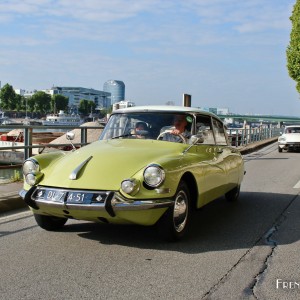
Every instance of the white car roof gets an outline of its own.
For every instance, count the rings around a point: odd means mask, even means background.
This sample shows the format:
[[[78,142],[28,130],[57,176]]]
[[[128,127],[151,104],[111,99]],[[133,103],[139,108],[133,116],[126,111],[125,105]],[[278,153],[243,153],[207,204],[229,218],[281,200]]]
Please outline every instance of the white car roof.
[[[174,106],[160,105],[156,105],[154,106],[136,106],[125,108],[118,109],[112,112],[112,114],[118,113],[139,112],[161,112],[188,113],[188,112],[193,113],[200,113],[204,115],[213,116],[219,119],[221,119],[219,117],[214,114],[210,112],[204,111],[198,108],[181,106]]]

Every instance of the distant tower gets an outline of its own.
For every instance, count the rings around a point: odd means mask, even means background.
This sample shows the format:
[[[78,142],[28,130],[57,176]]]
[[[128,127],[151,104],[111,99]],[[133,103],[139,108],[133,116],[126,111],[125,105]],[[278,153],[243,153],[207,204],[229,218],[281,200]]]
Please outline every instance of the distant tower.
[[[111,105],[112,105],[117,102],[125,100],[125,85],[123,81],[115,80],[109,80],[105,82],[103,87],[103,91],[111,93]]]

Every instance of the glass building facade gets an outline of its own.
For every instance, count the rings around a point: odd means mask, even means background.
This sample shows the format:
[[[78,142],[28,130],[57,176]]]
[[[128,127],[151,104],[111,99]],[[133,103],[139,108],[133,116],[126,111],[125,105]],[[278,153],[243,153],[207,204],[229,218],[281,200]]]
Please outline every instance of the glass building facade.
[[[111,97],[110,93],[103,91],[79,87],[52,87],[52,88],[48,90],[43,90],[47,93],[48,93],[52,95],[59,94],[63,95],[69,98],[69,108],[78,107],[81,99],[83,99],[93,101],[98,109],[107,108],[109,108],[111,104],[110,101],[110,97]]]
[[[125,85],[123,81],[115,80],[109,80],[105,82],[103,87],[103,91],[111,94],[111,105],[112,105],[117,102],[125,100]]]

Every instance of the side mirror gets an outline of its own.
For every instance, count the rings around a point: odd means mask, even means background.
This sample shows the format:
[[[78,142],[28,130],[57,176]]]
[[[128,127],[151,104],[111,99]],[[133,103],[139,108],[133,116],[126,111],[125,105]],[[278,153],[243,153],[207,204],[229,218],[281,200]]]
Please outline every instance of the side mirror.
[[[192,135],[190,138],[191,144],[203,143],[204,141],[203,134],[195,134],[197,135]]]
[[[73,132],[67,132],[66,135],[66,139],[72,141],[70,140],[74,140],[75,136],[75,133]]]

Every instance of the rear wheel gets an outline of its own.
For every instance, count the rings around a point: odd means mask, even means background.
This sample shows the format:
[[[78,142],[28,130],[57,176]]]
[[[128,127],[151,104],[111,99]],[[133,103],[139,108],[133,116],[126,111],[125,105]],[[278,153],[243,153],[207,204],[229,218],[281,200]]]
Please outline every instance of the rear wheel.
[[[42,228],[49,231],[54,231],[60,229],[64,226],[68,219],[66,218],[62,218],[50,216],[35,214],[34,215],[35,219],[38,225]]]
[[[182,238],[186,233],[190,222],[191,214],[190,195],[189,190],[185,182],[181,181],[179,184],[175,197],[174,206],[169,208],[167,211],[157,223],[157,228],[160,235],[164,240],[173,242],[178,240]]]
[[[240,193],[240,185],[237,186],[225,194],[225,196],[226,200],[230,202],[234,202],[237,201]]]

